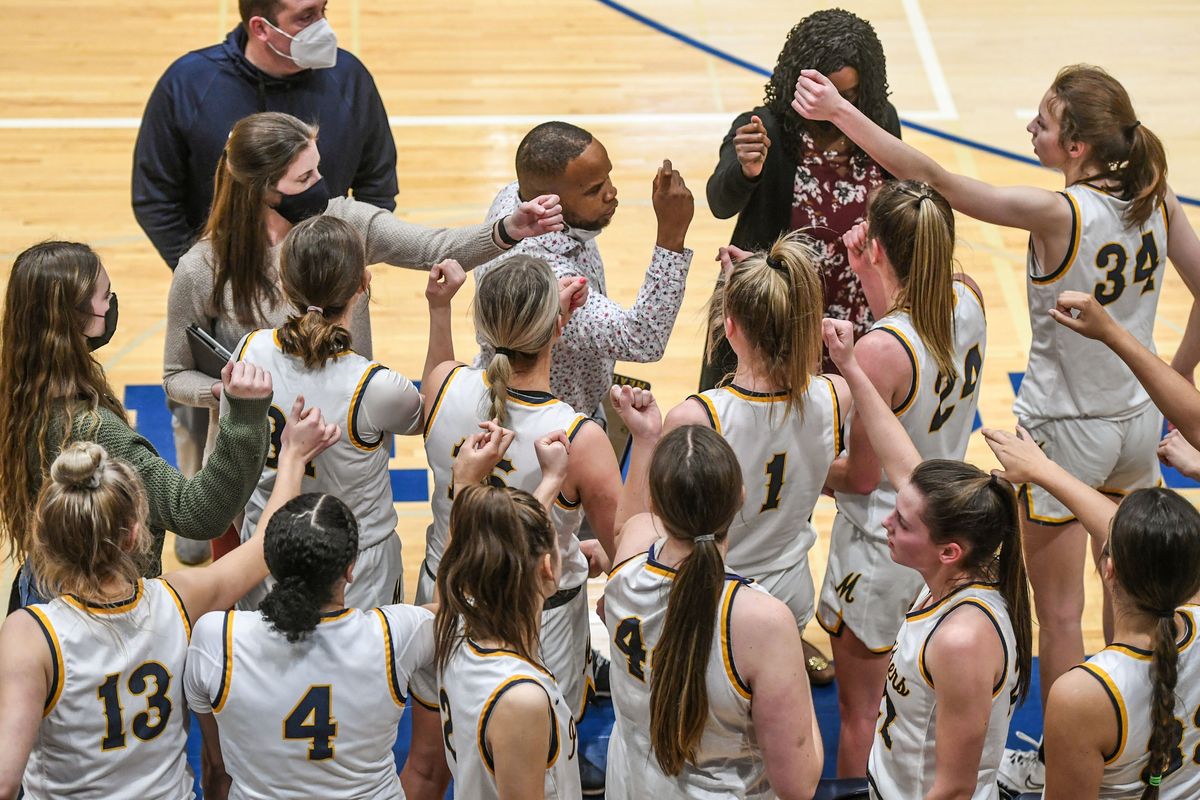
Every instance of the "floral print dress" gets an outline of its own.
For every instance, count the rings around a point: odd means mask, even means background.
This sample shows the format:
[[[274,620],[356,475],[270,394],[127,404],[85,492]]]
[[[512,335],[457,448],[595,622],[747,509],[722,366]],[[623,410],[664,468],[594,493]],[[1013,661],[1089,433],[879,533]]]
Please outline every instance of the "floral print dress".
[[[791,230],[802,230],[810,236],[819,255],[823,274],[826,316],[852,321],[857,338],[866,332],[874,321],[860,283],[850,267],[842,235],[865,218],[867,197],[871,190],[888,179],[884,169],[859,149],[850,154],[833,146],[849,147],[841,137],[827,149],[819,150],[808,132],[801,132],[803,155],[799,160],[794,179]],[[823,366],[825,372],[837,372],[826,355]]]

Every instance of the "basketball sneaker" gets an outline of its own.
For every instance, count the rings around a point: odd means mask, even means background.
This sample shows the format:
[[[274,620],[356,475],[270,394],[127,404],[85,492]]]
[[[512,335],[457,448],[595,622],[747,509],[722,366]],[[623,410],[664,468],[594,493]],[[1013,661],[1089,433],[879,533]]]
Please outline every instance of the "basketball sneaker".
[[[1017,731],[1016,737],[1034,746],[1032,750],[1023,749],[1019,750],[1006,748],[998,769],[998,782],[1000,787],[1011,794],[1016,795],[1027,792],[1041,792],[1045,785],[1045,765],[1040,754],[1041,742],[1032,738],[1023,732]]]

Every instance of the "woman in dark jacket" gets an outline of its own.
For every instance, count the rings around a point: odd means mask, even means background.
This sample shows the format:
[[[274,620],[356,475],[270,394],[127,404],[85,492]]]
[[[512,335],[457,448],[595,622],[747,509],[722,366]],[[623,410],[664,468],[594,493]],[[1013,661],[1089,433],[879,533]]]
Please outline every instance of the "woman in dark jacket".
[[[858,280],[849,267],[841,236],[864,218],[868,192],[890,176],[830,123],[805,120],[789,107],[801,69],[817,69],[829,76],[841,92],[871,119],[894,135],[900,136],[898,115],[888,99],[885,54],[871,24],[846,10],[821,10],[801,20],[790,32],[765,91],[764,105],[738,116],[721,144],[719,162],[707,184],[707,199],[714,216],[723,219],[738,215],[731,243],[742,250],[765,250],[783,232],[806,229],[822,254],[826,316],[853,321],[856,335],[864,333],[873,321]],[[701,373],[700,390],[712,389],[737,363],[726,344],[708,357]],[[822,371],[837,372],[826,356]]]

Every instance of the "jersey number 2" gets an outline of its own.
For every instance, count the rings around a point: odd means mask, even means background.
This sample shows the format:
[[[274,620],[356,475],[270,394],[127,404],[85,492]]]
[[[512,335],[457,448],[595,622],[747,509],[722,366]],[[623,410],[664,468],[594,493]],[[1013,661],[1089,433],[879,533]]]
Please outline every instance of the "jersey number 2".
[[[948,377],[940,371],[934,384],[940,400],[929,425],[929,433],[936,433],[952,415],[956,407],[956,403],[946,404],[951,397],[958,383],[957,377]],[[981,373],[983,359],[978,343],[970,348],[965,357],[962,370],[963,378],[962,388],[958,396],[959,400],[965,399],[973,393],[977,387]]]
[[[153,681],[153,690],[147,698],[147,709],[133,716],[132,731],[139,740],[146,741],[154,739],[165,729],[173,707],[167,695],[170,683],[170,675],[164,666],[156,662],[146,662],[135,669],[128,678],[127,685],[130,692],[135,695],[146,694]],[[119,690],[120,673],[107,675],[105,681],[97,688],[97,697],[102,702],[105,719],[105,735],[101,742],[102,752],[126,747],[126,736]]]
[[[334,758],[335,750],[333,739],[337,736],[338,725],[332,714],[331,687],[327,685],[311,687],[283,722],[283,738],[289,740],[310,740],[307,758],[311,761],[325,760]]]

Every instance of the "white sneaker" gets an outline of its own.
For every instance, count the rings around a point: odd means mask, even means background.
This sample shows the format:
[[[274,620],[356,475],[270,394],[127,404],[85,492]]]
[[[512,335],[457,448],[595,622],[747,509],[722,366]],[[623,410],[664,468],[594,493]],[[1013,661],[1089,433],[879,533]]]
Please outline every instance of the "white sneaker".
[[[1028,792],[1041,792],[1045,785],[1045,766],[1037,753],[1041,743],[1022,732],[1017,732],[1016,737],[1034,746],[1032,750],[1005,749],[998,771],[998,782],[1001,788],[1013,794]]]

